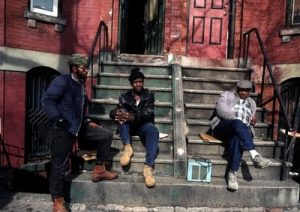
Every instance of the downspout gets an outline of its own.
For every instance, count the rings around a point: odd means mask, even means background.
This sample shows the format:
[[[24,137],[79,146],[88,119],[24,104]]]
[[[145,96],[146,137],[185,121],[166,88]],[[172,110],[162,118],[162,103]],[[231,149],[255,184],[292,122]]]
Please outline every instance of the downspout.
[[[235,30],[236,12],[236,0],[231,0],[230,3],[229,10],[230,8],[229,15],[229,26],[228,43],[228,47],[227,58],[229,59],[233,59],[234,55],[234,46],[235,34]]]
[[[113,41],[112,43],[113,37],[113,27],[114,13],[114,0],[112,0],[112,6],[111,11],[112,9],[111,16],[111,41],[110,48],[112,54],[113,48]]]
[[[241,6],[241,10],[240,23],[240,35],[239,48],[238,63],[238,67],[240,67],[240,60],[241,56],[242,46],[243,32],[242,33],[243,25],[243,20],[244,4],[244,0],[242,0]]]

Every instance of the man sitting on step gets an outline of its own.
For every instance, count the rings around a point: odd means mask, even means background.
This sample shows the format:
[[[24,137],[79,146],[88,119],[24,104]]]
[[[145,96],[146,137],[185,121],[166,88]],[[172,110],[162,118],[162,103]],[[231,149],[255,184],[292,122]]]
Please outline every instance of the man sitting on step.
[[[217,115],[212,119],[211,124],[213,131],[213,135],[219,139],[225,141],[228,146],[228,151],[230,159],[229,164],[229,170],[227,178],[229,190],[238,190],[237,174],[243,154],[243,151],[249,151],[251,157],[255,168],[267,168],[270,164],[270,160],[263,157],[256,151],[253,142],[254,129],[253,127],[256,123],[255,112],[256,114],[256,103],[250,96],[250,92],[252,88],[252,81],[242,80],[237,83],[237,93],[226,91],[222,93],[216,103],[216,111]]]
[[[146,159],[144,165],[143,173],[146,187],[155,187],[155,180],[153,176],[153,171],[158,151],[159,132],[154,123],[154,93],[144,88],[144,81],[145,77],[144,74],[139,71],[139,68],[133,68],[131,72],[129,79],[132,89],[123,94],[119,98],[119,103],[116,109],[112,110],[110,114],[110,117],[117,122],[121,140],[123,143],[123,151],[120,160],[120,164],[123,166],[128,166],[133,155],[133,149],[131,143],[131,135],[138,135],[146,149]]]

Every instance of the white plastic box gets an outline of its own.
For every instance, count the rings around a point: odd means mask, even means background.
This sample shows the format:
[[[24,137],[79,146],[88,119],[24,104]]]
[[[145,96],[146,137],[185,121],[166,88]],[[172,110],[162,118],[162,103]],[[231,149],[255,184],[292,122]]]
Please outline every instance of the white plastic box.
[[[187,181],[194,181],[210,183],[211,181],[212,165],[210,161],[211,160],[200,158],[198,159],[189,159],[188,162],[188,166]]]

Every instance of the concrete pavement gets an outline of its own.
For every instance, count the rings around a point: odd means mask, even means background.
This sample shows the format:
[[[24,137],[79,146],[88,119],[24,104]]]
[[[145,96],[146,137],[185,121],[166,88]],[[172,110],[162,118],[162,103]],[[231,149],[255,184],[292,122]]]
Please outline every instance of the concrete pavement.
[[[128,207],[121,205],[115,205],[111,204],[107,205],[100,205],[80,204],[76,203],[74,204],[70,204],[71,211],[74,212],[296,212],[300,211],[300,207],[288,208],[283,209],[279,208],[213,208],[199,207],[195,208],[171,207]],[[49,194],[30,193],[20,192],[12,192],[0,190],[1,191],[0,198],[0,211],[15,212],[52,212],[52,204],[51,199]]]

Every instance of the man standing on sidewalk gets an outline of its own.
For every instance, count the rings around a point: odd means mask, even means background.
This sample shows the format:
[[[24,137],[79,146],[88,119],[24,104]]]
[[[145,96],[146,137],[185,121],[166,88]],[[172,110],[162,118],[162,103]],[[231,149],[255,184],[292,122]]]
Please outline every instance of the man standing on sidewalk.
[[[68,61],[70,74],[62,75],[59,76],[52,81],[43,98],[43,108],[52,124],[51,145],[51,161],[50,184],[50,191],[53,201],[53,211],[60,212],[68,211],[65,205],[64,196],[64,177],[68,169],[68,162],[72,149],[72,145],[75,138],[78,137],[85,140],[79,142],[86,142],[97,143],[97,150],[95,166],[92,175],[92,181],[97,182],[103,180],[111,180],[117,178],[117,173],[112,171],[107,171],[104,162],[107,161],[113,135],[111,130],[105,129],[91,120],[85,118],[85,114],[87,106],[87,96],[85,88],[85,83],[88,71],[87,66],[87,58],[79,54],[73,54]]]
[[[253,126],[256,124],[256,120],[255,116],[256,112],[256,103],[250,96],[250,92],[252,88],[252,82],[247,80],[242,80],[237,83],[237,92],[232,92],[226,91],[221,94],[216,104],[216,109],[217,115],[212,119],[211,124],[213,131],[213,135],[219,139],[226,142],[230,159],[229,164],[229,172],[227,178],[229,190],[238,190],[237,174],[244,151],[249,151],[253,162],[256,168],[267,168],[271,161],[263,157],[255,150],[255,147],[253,142],[254,130]]]
[[[146,187],[155,187],[155,180],[153,176],[153,171],[158,151],[159,132],[158,131],[154,124],[154,93],[144,88],[144,81],[145,77],[144,74],[139,71],[139,68],[133,68],[131,72],[129,79],[132,89],[123,94],[119,98],[119,103],[116,109],[112,110],[110,114],[110,117],[117,122],[120,135],[124,147],[122,155],[120,159],[120,164],[123,166],[127,166],[130,162],[131,158],[133,155],[133,149],[131,143],[131,136],[135,135],[139,136],[146,149],[146,159],[144,165],[143,173]]]

